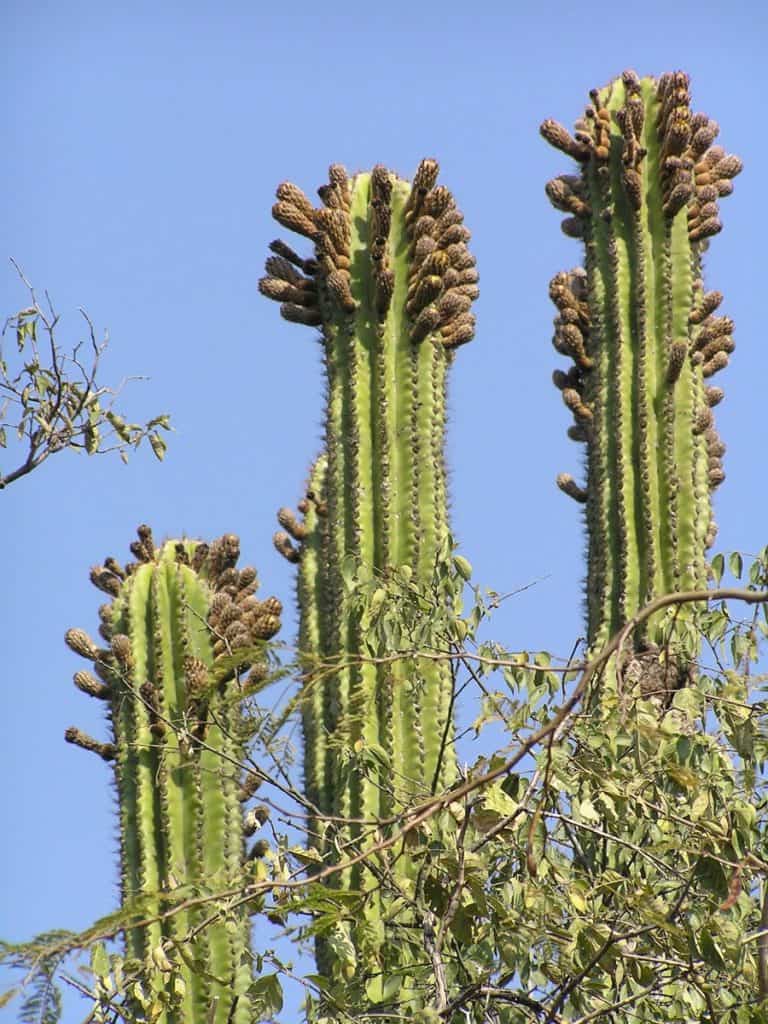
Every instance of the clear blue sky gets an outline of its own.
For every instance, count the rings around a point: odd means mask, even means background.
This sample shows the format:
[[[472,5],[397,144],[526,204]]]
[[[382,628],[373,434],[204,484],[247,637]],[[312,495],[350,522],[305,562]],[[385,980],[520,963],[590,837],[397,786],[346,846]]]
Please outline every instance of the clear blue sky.
[[[726,482],[717,494],[718,548],[754,551],[768,542],[765,409],[768,362],[764,246],[766,153],[764,66],[768,18],[761,3],[649,3],[598,8],[553,0],[545,4],[494,3],[270,4],[242,2],[148,4],[7,0],[0,21],[3,39],[4,249],[40,289],[48,288],[62,317],[62,342],[82,336],[78,305],[112,336],[104,379],[146,373],[152,381],[130,387],[122,402],[133,418],[169,411],[176,426],[165,465],[140,452],[124,468],[115,457],[91,460],[63,454],[1,495],[3,585],[0,599],[4,655],[0,724],[2,910],[0,935],[21,940],[50,927],[82,928],[117,905],[116,823],[107,767],[62,740],[70,723],[103,737],[98,708],[70,684],[78,664],[61,639],[70,625],[95,630],[99,595],[88,583],[88,567],[111,553],[123,560],[137,523],[147,521],[158,535],[240,533],[245,562],[258,566],[265,590],[291,603],[291,569],[271,547],[275,509],[296,502],[321,438],[322,384],[319,351],[310,330],[286,323],[256,289],[268,243],[280,231],[269,216],[276,184],[290,178],[312,194],[335,160],[355,171],[382,162],[408,177],[422,156],[436,156],[472,231],[481,279],[477,340],[459,352],[452,378],[448,449],[454,529],[480,583],[503,592],[542,579],[498,613],[493,633],[509,647],[568,652],[580,631],[584,540],[577,507],[553,485],[558,471],[579,472],[579,449],[565,437],[570,418],[549,378],[562,362],[552,348],[548,279],[581,259],[578,244],[563,237],[543,185],[569,163],[538,137],[538,124],[548,115],[570,125],[582,110],[590,87],[603,85],[627,66],[647,75],[682,67],[692,75],[694,106],[720,121],[722,145],[743,157],[746,169],[721,207],[726,230],[714,240],[707,261],[707,284],[726,293],[723,311],[735,318],[737,351],[718,381],[727,392],[716,418],[727,447]],[[27,304],[10,264],[0,274],[3,316]],[[78,1021],[80,1006],[70,1001],[65,1020]]]

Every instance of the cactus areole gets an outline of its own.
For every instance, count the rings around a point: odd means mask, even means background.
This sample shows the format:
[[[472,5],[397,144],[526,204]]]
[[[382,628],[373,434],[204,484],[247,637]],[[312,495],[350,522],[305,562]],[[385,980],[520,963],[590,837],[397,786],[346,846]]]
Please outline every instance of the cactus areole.
[[[558,176],[546,186],[552,205],[570,215],[562,224],[565,234],[584,241],[584,269],[560,273],[551,282],[550,295],[557,308],[554,346],[573,361],[569,371],[556,370],[553,378],[575,420],[568,435],[586,445],[586,482],[582,488],[568,473],[557,478],[560,488],[585,506],[588,535],[587,613],[589,643],[601,645],[643,605],[660,594],[706,586],[706,551],[716,536],[709,495],[724,479],[721,459],[725,449],[714,427],[712,409],[724,395],[710,380],[726,364],[734,347],[732,320],[715,314],[723,296],[704,289],[701,263],[710,238],[721,230],[717,200],[729,194],[742,162],[714,144],[719,126],[704,114],[690,112],[688,76],[680,71],[662,75],[658,81],[628,71],[606,88],[591,92],[591,101],[573,136],[555,121],[545,121],[540,130],[545,139],[578,162],[579,174]],[[668,640],[667,618],[659,616],[636,638],[637,648],[654,650]]]
[[[240,701],[242,685],[231,664],[243,670],[250,664],[254,682],[267,675],[262,643],[279,629],[280,604],[276,599],[256,600],[256,571],[235,568],[239,550],[238,538],[229,534],[210,545],[189,541],[169,542],[156,549],[149,528],[143,525],[131,549],[137,560],[124,568],[111,558],[91,570],[91,580],[113,600],[100,608],[100,632],[107,646],[99,647],[80,629],[69,629],[65,640],[72,650],[94,663],[96,675],[81,670],[74,675],[75,686],[106,703],[112,728],[111,742],[101,743],[70,727],[65,739],[114,762],[120,818],[121,887],[124,906],[136,905],[136,919],[153,922],[126,929],[127,954],[147,966],[140,976],[148,997],[154,995],[163,1010],[158,1024],[205,1021],[215,1024],[250,1024],[248,988],[252,982],[249,917],[241,902],[228,910],[227,901],[243,887],[244,828],[242,800],[250,777],[241,785],[245,725]],[[208,894],[211,901],[163,915],[176,902]],[[171,985],[171,971],[181,980]]]
[[[353,600],[355,587],[393,568],[406,570],[416,580],[429,583],[449,544],[444,442],[446,415],[446,372],[459,346],[471,340],[476,326],[470,308],[478,293],[478,277],[461,214],[449,189],[437,184],[438,164],[429,158],[421,163],[410,185],[381,166],[350,178],[341,166],[331,165],[328,183],[317,190],[323,204],[318,210],[295,184],[280,184],[273,213],[278,221],[314,242],[314,254],[305,260],[280,241],[273,242],[259,290],[280,303],[284,318],[320,328],[328,383],[324,451],[314,467],[307,495],[299,507],[304,519],[283,508],[275,546],[299,567],[300,645],[307,658],[304,711],[306,793],[323,815],[375,821],[446,781],[455,769],[450,742],[446,744],[452,683],[449,669],[436,664],[420,667],[418,680],[396,663],[371,665]],[[361,767],[355,757],[376,750],[380,768]],[[327,827],[318,819],[312,841],[319,849],[330,852],[321,832]],[[353,839],[365,830],[356,825],[348,833]],[[352,884],[361,884],[358,872],[352,873]]]

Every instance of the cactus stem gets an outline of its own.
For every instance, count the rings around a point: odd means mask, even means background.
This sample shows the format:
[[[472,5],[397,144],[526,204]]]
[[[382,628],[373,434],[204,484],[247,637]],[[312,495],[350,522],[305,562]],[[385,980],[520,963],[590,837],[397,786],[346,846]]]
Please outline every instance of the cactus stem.
[[[575,364],[569,372],[558,371],[553,378],[576,422],[568,434],[587,445],[587,487],[581,490],[567,473],[557,479],[561,489],[585,503],[589,538],[588,631],[591,644],[603,643],[639,607],[661,593],[705,585],[705,551],[713,536],[709,494],[725,475],[702,439],[712,427],[712,407],[723,398],[720,388],[705,388],[704,381],[726,366],[733,346],[731,318],[714,315],[723,300],[720,292],[704,292],[700,263],[707,239],[721,229],[716,199],[729,193],[742,162],[712,143],[720,128],[705,115],[691,115],[688,76],[676,71],[655,81],[626,71],[620,79],[590,94],[592,102],[573,136],[554,121],[545,121],[541,134],[553,145],[578,161],[580,174],[559,176],[548,183],[546,192],[555,207],[579,219],[566,230],[585,244],[585,269],[555,276],[549,290],[556,307],[554,347]],[[664,644],[665,615],[645,625],[649,642]]]
[[[359,593],[382,573],[406,567],[422,585],[431,587],[436,566],[450,548],[444,456],[447,371],[459,348],[471,340],[476,329],[470,306],[478,294],[478,277],[462,216],[449,189],[437,184],[438,162],[425,158],[408,184],[379,164],[369,173],[349,177],[335,164],[329,171],[329,184],[317,190],[324,206],[316,210],[292,198],[293,210],[275,209],[277,220],[308,236],[307,223],[314,225],[314,257],[301,268],[311,276],[324,347],[328,390],[324,452],[313,468],[299,519],[282,508],[274,546],[288,559],[299,563],[300,646],[303,662],[302,699],[307,796],[321,813],[309,827],[319,851],[332,858],[341,844],[364,842],[358,820],[386,817],[410,799],[444,784],[456,768],[449,737],[452,682],[448,667],[432,663],[419,669],[420,680],[404,664],[372,664],[359,613]],[[273,256],[266,261],[267,278],[299,287],[292,270],[276,265]],[[360,889],[371,886],[370,879],[357,868],[344,874],[338,884]],[[327,836],[323,815],[353,820],[347,827],[335,823],[336,847]],[[365,916],[378,935],[385,929],[372,897]],[[262,293],[279,300],[285,292],[283,284],[263,283]],[[379,768],[365,761],[372,750],[382,754]],[[398,958],[396,945],[381,957]],[[296,267],[283,248],[278,255]]]
[[[114,761],[120,810],[122,892],[125,905],[141,900],[141,916],[152,922],[126,931],[127,954],[146,965],[143,983],[159,997],[166,985],[155,969],[169,963],[164,950],[187,945],[191,954],[180,969],[185,985],[178,1004],[161,1009],[158,1024],[207,1019],[213,1024],[247,1024],[251,1019],[248,916],[243,911],[206,924],[199,908],[182,909],[167,917],[163,915],[167,890],[183,885],[197,892],[224,890],[240,883],[245,831],[234,766],[242,763],[244,726],[237,705],[226,692],[236,684],[233,668],[216,672],[216,632],[222,630],[227,653],[246,647],[251,660],[254,647],[277,631],[281,606],[277,599],[255,600],[257,578],[254,569],[236,570],[240,541],[228,534],[209,546],[188,541],[170,541],[157,549],[149,527],[141,526],[131,548],[138,562],[126,572],[110,606],[99,612],[111,635],[109,651],[100,651],[82,630],[69,630],[65,640],[73,651],[94,661],[102,683],[86,672],[75,673],[75,683],[82,691],[109,702],[114,742],[101,743],[73,728],[66,731],[66,740]],[[265,661],[252,669],[267,674]]]

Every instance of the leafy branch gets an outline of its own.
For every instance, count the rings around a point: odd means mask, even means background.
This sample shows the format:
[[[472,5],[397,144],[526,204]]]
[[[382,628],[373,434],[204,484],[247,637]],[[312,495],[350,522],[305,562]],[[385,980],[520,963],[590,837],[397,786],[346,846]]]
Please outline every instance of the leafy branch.
[[[11,260],[29,295],[29,304],[5,320],[2,336],[12,335],[15,339],[14,351],[9,356],[6,344],[0,343],[0,448],[13,456],[14,467],[6,472],[0,471],[0,489],[29,474],[54,454],[66,449],[82,451],[89,455],[117,452],[125,463],[130,449],[136,449],[146,440],[159,460],[163,459],[167,445],[162,433],[171,429],[167,413],[154,417],[143,424],[129,422],[114,407],[127,382],[141,378],[127,378],[116,388],[102,384],[99,379],[100,363],[109,341],[107,334],[99,341],[92,321],[84,310],[79,309],[87,328],[87,340],[77,342],[68,352],[60,345],[57,334],[60,319],[46,291],[44,306],[38,299],[36,292],[15,261]]]
[[[509,747],[465,770],[455,786],[415,801],[398,815],[367,821],[355,840],[344,845],[336,863],[323,862],[296,844],[296,830],[308,827],[305,804],[277,773],[259,770],[261,801],[279,811],[267,790],[296,801],[298,813],[280,809],[270,842],[261,840],[238,887],[164,893],[159,915],[136,903],[58,944],[58,954],[112,939],[123,930],[199,908],[198,929],[245,905],[302,942],[320,934],[343,953],[372,892],[381,891],[389,919],[413,952],[410,979],[393,977],[384,1002],[372,1005],[366,993],[379,968],[362,953],[345,962],[352,975],[338,982],[312,975],[303,980],[310,1021],[397,1021],[412,991],[424,993],[420,1024],[492,1021],[503,1024],[608,1022],[630,1011],[638,1021],[714,1019],[723,1024],[758,1022],[766,972],[763,910],[765,805],[760,767],[768,754],[760,676],[748,672],[758,646],[740,641],[755,632],[767,636],[766,552],[761,553],[744,588],[729,587],[671,595],[648,604],[600,651],[560,673],[543,653],[519,658],[475,640],[477,625],[489,612],[480,595],[458,629],[459,601],[448,607],[429,591],[397,578],[379,579],[360,598],[373,658],[396,622],[408,671],[418,676],[420,658],[447,657],[468,677],[457,690],[476,684],[487,723],[503,721]],[[678,690],[661,715],[654,698],[619,692],[617,663],[631,629],[660,608],[708,603],[701,630],[719,660],[715,673],[702,664],[695,682]],[[95,973],[102,1006],[114,1006],[132,974],[131,963],[111,956]],[[264,1019],[272,1019],[282,1001],[280,981],[297,983],[292,966],[271,961],[276,972],[255,981]],[[391,871],[405,847],[422,850],[414,886]],[[353,864],[360,864],[365,885],[358,893],[338,889],[335,879]],[[375,749],[350,752],[351,770],[376,771]],[[727,601],[753,604],[761,615],[744,623],[731,615]],[[277,739],[268,727],[260,737],[268,746]],[[494,691],[494,672],[504,681]]]
[[[58,1024],[61,1013],[61,993],[56,984],[56,976],[67,953],[67,942],[72,933],[56,930],[39,935],[30,944],[18,945],[0,942],[0,962],[11,968],[26,971],[22,984],[5,992],[0,997],[0,1009],[17,995],[23,992],[23,997],[18,1009],[18,1021],[22,1024]]]

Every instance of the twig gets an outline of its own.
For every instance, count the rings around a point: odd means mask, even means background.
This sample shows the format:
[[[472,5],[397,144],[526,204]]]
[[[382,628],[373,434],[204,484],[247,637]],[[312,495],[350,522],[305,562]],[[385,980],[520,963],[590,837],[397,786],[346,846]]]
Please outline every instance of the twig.
[[[768,998],[768,877],[763,878],[763,897],[760,921],[761,934],[758,939],[758,969],[759,993],[761,1001]]]

